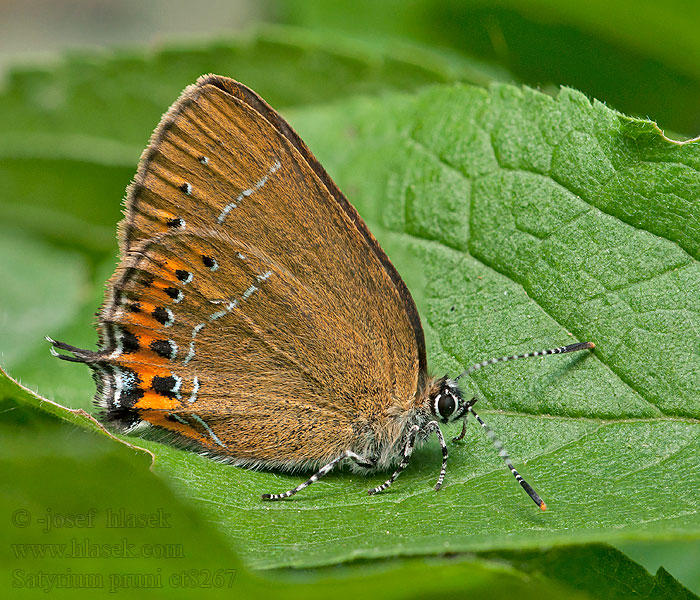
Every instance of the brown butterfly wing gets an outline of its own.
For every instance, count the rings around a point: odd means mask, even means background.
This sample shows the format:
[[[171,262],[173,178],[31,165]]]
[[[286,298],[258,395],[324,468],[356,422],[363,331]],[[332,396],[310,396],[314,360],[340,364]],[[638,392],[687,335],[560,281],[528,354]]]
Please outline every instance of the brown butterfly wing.
[[[121,228],[122,262],[113,277],[100,317],[103,361],[98,369],[98,390],[113,419],[132,414],[215,452],[251,463],[289,465],[329,459],[348,448],[357,435],[369,435],[384,421],[389,407],[412,408],[425,376],[425,351],[421,325],[409,292],[362,220],[288,124],[251,91],[230,79],[208,76],[186,90],[162,120],[145,153],[127,198],[127,216]]]

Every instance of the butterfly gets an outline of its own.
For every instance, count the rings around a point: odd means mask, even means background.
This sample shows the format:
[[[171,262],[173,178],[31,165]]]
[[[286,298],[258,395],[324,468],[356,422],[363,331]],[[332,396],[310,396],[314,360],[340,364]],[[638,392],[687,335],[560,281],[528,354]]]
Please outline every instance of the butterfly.
[[[99,316],[99,350],[90,351],[50,339],[53,354],[64,360],[85,363],[92,369],[103,420],[126,433],[144,424],[168,432],[178,442],[243,467],[314,471],[307,481],[284,493],[262,495],[267,501],[288,498],[319,479],[343,461],[361,473],[394,470],[390,478],[368,492],[373,495],[388,488],[408,464],[414,448],[435,433],[442,449],[442,465],[435,489],[442,487],[449,453],[439,424],[463,419],[462,439],[471,413],[491,437],[514,476],[540,508],[546,504],[516,470],[500,442],[472,408],[477,399],[464,400],[457,379],[472,371],[499,361],[594,348],[590,342],[481,362],[454,379],[428,374],[424,336],[418,311],[404,282],[360,216],[293,129],[257,93],[229,78],[208,74],[186,89],[163,117],[141,157],[137,173],[127,191],[125,217],[119,226],[120,262],[109,282]]]

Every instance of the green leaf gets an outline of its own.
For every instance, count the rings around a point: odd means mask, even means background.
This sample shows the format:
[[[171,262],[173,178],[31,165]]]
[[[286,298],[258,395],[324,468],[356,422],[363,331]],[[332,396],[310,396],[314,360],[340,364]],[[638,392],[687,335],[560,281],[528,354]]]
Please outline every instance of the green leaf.
[[[90,417],[43,400],[20,388],[0,372],[0,470],[4,477],[0,494],[2,538],[5,542],[0,550],[2,586],[11,597],[35,597],[43,592],[51,592],[51,597],[78,597],[86,586],[91,597],[108,597],[110,589],[142,587],[133,581],[130,586],[127,574],[151,575],[151,583],[159,576],[167,582],[171,574],[189,570],[241,568],[220,535],[148,470],[149,456],[106,438],[103,429]],[[154,519],[142,527],[130,526],[121,515],[154,515]],[[181,598],[190,597],[190,590],[174,588],[170,597]],[[85,426],[102,434],[97,436],[83,430]],[[169,557],[166,561],[159,553]]]
[[[44,338],[46,336],[84,348],[96,347],[98,339],[97,333],[91,325],[95,322],[95,314],[104,297],[105,283],[114,271],[115,259],[111,257],[95,266],[93,256],[87,254],[86,259],[90,261],[90,269],[81,285],[81,293],[73,307],[73,319],[67,322],[48,323],[34,335],[26,334],[33,328],[28,326],[16,340],[17,347],[23,354],[24,360],[8,369],[16,379],[35,389],[39,386],[43,396],[50,399],[60,399],[61,404],[91,412],[95,411],[93,400],[95,393],[95,385],[90,370],[74,365],[67,365],[64,361],[55,359],[49,352],[50,346]],[[47,282],[52,280],[46,277],[31,277],[29,271],[25,307],[22,312],[35,313],[41,305],[40,299],[48,297]],[[47,311],[61,313],[60,309],[52,305]],[[0,350],[4,349],[5,339],[0,336]],[[60,250],[54,246],[52,252],[60,256]],[[68,290],[76,291],[67,283]],[[113,237],[112,243],[116,246],[116,241]],[[81,256],[73,252],[71,256]]]
[[[614,545],[631,559],[637,562],[652,573],[663,566],[681,583],[696,593],[700,592],[700,573],[697,567],[700,562],[700,544],[695,540],[676,540],[672,541],[641,542],[633,541],[625,541]]]
[[[342,597],[354,598],[368,588],[381,589],[384,598],[401,598],[438,591],[442,595],[470,592],[477,597],[500,597],[517,592],[518,597],[538,599],[559,598],[691,598],[689,593],[662,572],[653,577],[614,549],[592,547],[546,552],[495,554],[484,558],[468,557],[382,561],[306,571],[278,570],[272,578],[262,578],[247,571],[213,527],[147,470],[147,458],[105,438],[105,431],[85,416],[36,397],[0,373],[0,467],[6,478],[0,496],[2,503],[1,529],[4,540],[0,576],[14,598],[33,597],[41,590],[59,598],[75,598],[87,584],[90,597],[113,597],[114,591],[128,592],[129,597],[152,597],[153,590],[163,589],[169,598],[247,596],[260,593],[260,589],[289,598],[326,598],[342,589]],[[628,595],[616,596],[622,573],[634,588]],[[147,526],[130,527],[127,519],[148,517]],[[567,572],[567,557],[573,553],[579,572]],[[80,424],[92,429],[92,434],[74,428]]]
[[[60,251],[37,238],[25,235],[2,224],[0,229],[0,282],[0,334],[2,341],[0,348],[0,358],[5,366],[11,368],[26,359],[31,351],[41,345],[45,348],[43,338],[49,330],[61,328],[76,318],[80,303],[89,288],[86,264],[82,256],[73,251]],[[37,281],[41,282],[41,293],[37,294]]]
[[[512,566],[526,573],[541,575],[577,590],[587,592],[594,598],[605,598],[612,600],[634,598],[656,598],[660,600],[670,598],[698,598],[680,585],[663,568],[659,568],[654,577],[650,577],[644,569],[613,548],[603,545],[591,544],[584,547],[567,547],[549,551],[485,553],[481,556],[505,561]]]

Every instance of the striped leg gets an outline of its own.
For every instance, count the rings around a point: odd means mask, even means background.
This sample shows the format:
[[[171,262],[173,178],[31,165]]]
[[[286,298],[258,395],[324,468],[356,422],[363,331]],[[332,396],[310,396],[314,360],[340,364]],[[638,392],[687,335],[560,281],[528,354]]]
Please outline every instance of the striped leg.
[[[314,483],[333,469],[335,465],[344,459],[349,458],[353,460],[358,464],[366,468],[372,468],[376,465],[373,460],[361,457],[352,451],[346,450],[343,454],[331,461],[310,477],[307,481],[292,489],[280,494],[263,494],[261,499],[274,501],[288,498]]]
[[[420,429],[418,425],[414,425],[410,430],[406,445],[404,449],[404,455],[402,460],[398,467],[391,477],[382,484],[367,491],[371,496],[387,489],[397,478],[404,469],[408,466],[410,458],[415,446],[415,442]],[[425,427],[424,432],[428,434],[434,431],[438,437],[442,452],[442,465],[439,477],[434,489],[439,490],[443,483],[446,471],[448,451],[444,438],[437,421],[431,421]]]
[[[463,420],[463,424],[462,429],[460,434],[452,439],[453,442],[458,442],[462,440],[465,436],[466,435],[467,427],[468,416],[465,416]]]
[[[402,460],[398,467],[391,477],[382,484],[368,491],[369,495],[374,495],[387,489],[397,478],[404,469],[408,466],[411,455],[413,451],[417,435],[420,429],[418,425],[414,425],[409,432],[406,444],[404,450],[404,455]]]
[[[513,465],[511,460],[501,441],[498,439],[493,431],[479,416],[470,405],[468,410],[477,420],[493,443],[499,454],[515,478],[535,503],[544,511],[546,510],[546,505],[541,498],[528,482],[523,479]]]
[[[465,437],[467,429],[468,413],[470,412],[470,408],[477,402],[477,397],[473,397],[470,401],[464,404],[462,409],[460,411],[459,415],[464,414],[463,424],[461,433],[457,436],[453,438],[452,442],[459,442]],[[459,416],[455,417],[459,419]]]
[[[448,451],[444,437],[438,425],[437,421],[430,421],[426,427],[426,432],[430,432],[435,431],[441,447],[442,455],[442,464],[440,474],[437,482],[434,488],[437,492],[442,486],[446,472],[448,455]]]

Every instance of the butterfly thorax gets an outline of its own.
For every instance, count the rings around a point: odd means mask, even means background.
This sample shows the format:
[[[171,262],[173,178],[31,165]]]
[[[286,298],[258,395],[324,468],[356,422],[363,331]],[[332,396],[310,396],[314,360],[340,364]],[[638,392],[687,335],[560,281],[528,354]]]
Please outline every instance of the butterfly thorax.
[[[430,377],[411,398],[404,401],[393,400],[380,418],[358,422],[354,428],[354,445],[349,449],[361,456],[370,458],[376,462],[375,470],[386,470],[394,467],[400,462],[409,432],[416,425],[421,433],[429,421],[434,420],[431,410],[435,395],[439,393],[443,379]],[[428,435],[418,434],[416,444],[421,445]],[[353,465],[353,470],[360,471],[369,470],[358,465]]]

